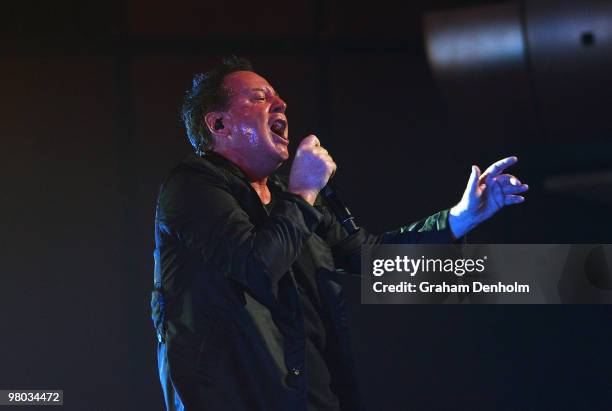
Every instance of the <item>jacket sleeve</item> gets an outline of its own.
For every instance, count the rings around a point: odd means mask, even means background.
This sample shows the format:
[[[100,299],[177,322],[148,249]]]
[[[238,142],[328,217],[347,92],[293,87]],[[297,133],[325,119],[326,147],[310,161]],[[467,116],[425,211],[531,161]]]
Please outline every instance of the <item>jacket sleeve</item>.
[[[448,222],[449,209],[444,210],[410,224],[391,231],[376,235],[368,233],[363,227],[356,232],[349,235],[329,209],[320,202],[316,202],[316,206],[324,216],[318,233],[324,237],[332,249],[337,267],[356,273],[360,273],[361,256],[360,251],[362,245],[394,244],[437,244],[452,243],[453,239]]]
[[[321,221],[323,215],[299,196],[288,193],[276,198],[273,212],[263,225],[256,227],[230,191],[228,184],[222,178],[202,173],[175,173],[168,177],[162,186],[158,203],[157,223],[163,230],[191,252],[199,253],[207,264],[212,264],[224,272],[226,276],[255,293],[269,291],[287,271],[298,255],[303,245],[308,239]]]

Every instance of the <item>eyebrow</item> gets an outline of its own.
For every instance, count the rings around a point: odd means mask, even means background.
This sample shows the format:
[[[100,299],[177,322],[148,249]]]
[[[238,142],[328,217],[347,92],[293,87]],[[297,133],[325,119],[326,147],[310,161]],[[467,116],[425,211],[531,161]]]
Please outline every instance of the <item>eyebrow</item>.
[[[253,91],[259,91],[265,93],[269,90],[267,90],[263,88],[254,88],[250,90]],[[280,96],[275,90],[273,94],[277,97],[281,97]]]

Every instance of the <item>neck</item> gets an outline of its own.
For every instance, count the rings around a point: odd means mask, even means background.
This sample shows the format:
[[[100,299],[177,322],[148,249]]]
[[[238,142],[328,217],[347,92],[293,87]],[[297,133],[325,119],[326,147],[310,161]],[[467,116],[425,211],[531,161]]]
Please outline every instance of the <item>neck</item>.
[[[282,162],[273,163],[269,164],[254,162],[252,158],[246,158],[240,153],[229,150],[224,150],[220,148],[215,150],[216,153],[224,157],[238,167],[243,172],[245,176],[251,183],[256,182],[262,182],[263,180],[264,186],[267,181],[268,176],[272,174],[282,163]]]
[[[262,203],[266,204],[270,203],[271,199],[271,194],[267,185],[267,177],[259,180],[249,182],[254,189],[258,195]]]
[[[268,177],[275,169],[279,167],[281,163],[265,165],[263,164],[255,164],[242,156],[237,152],[230,150],[225,150],[220,147],[214,150],[218,154],[224,157],[240,168],[249,182],[256,192],[263,204],[268,204],[271,200],[271,194],[268,188],[267,183]]]

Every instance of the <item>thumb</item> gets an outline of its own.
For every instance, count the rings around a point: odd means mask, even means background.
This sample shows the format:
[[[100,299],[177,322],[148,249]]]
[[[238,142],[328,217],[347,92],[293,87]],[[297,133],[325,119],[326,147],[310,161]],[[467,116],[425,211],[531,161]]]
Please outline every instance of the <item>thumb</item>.
[[[312,134],[306,137],[300,142],[299,147],[313,147],[320,146],[320,142],[316,135]]]
[[[477,192],[478,184],[481,175],[481,171],[478,166],[474,165],[473,164],[471,173],[468,182],[466,190],[470,195],[472,195]]]

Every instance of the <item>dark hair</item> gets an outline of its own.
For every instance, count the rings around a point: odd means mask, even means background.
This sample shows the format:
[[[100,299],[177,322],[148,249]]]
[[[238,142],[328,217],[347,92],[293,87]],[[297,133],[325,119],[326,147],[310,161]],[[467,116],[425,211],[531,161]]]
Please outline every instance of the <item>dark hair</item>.
[[[199,155],[209,152],[213,145],[212,137],[204,121],[205,114],[212,111],[223,110],[227,107],[229,100],[228,90],[223,87],[224,76],[237,71],[253,71],[251,63],[246,59],[232,55],[223,59],[221,64],[205,73],[199,73],[194,75],[191,88],[187,92],[181,110],[181,114],[186,130],[189,141]]]

